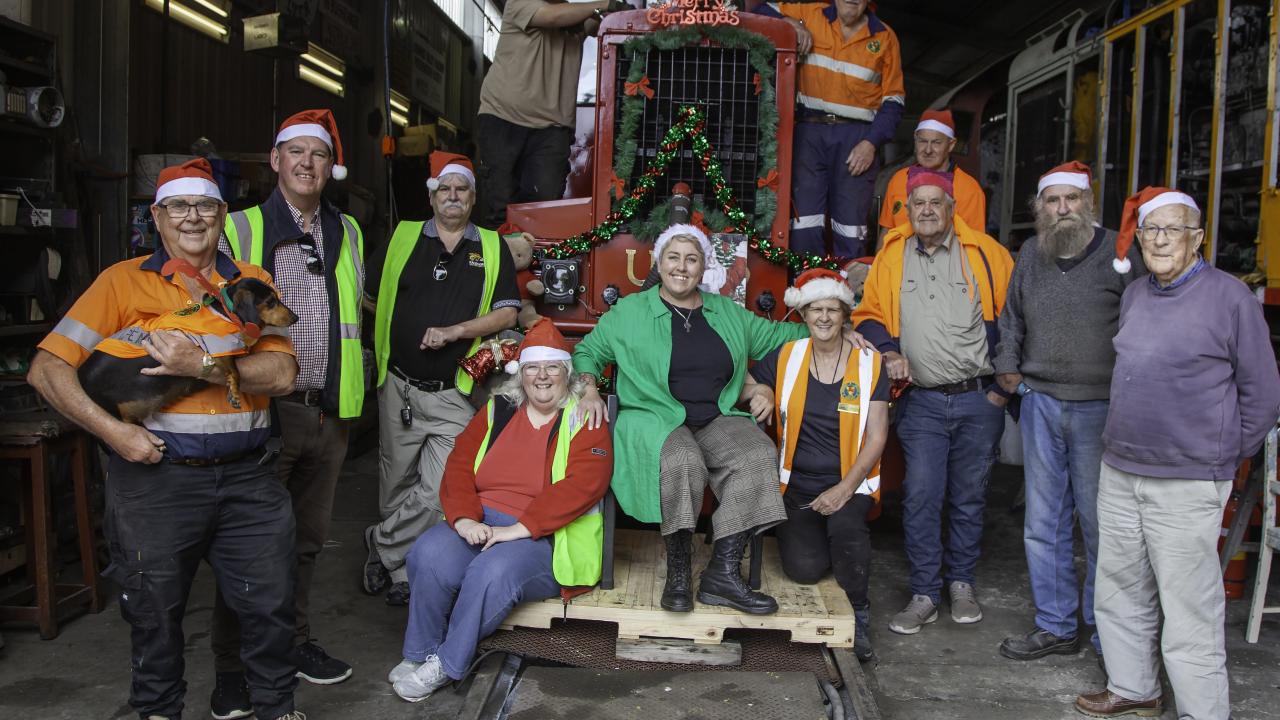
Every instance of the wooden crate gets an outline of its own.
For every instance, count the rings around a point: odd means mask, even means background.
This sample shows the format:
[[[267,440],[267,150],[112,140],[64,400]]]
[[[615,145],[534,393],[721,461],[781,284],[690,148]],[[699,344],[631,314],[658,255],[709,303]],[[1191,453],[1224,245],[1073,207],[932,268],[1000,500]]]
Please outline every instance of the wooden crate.
[[[746,628],[790,631],[792,642],[819,643],[835,648],[852,648],[854,636],[854,614],[847,597],[830,574],[816,585],[802,585],[789,581],[782,572],[775,538],[765,538],[762,580],[762,591],[778,599],[779,611],[771,615],[750,615],[728,608],[697,603],[691,613],[666,612],[659,606],[666,573],[665,555],[660,535],[656,531],[618,530],[615,545],[615,587],[611,590],[596,589],[565,606],[559,598],[517,606],[507,617],[502,628],[522,627],[549,628],[553,618],[596,620],[617,623],[619,638],[659,637],[688,639],[700,643],[720,643],[727,628]],[[693,539],[695,595],[699,574],[710,556],[711,547],[700,534]]]

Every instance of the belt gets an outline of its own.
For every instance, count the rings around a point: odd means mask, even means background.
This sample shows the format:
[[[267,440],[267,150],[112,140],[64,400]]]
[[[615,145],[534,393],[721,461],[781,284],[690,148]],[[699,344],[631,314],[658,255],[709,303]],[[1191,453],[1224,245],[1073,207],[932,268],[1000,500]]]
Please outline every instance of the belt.
[[[319,406],[321,399],[322,389],[310,389],[308,390],[296,391],[284,396],[279,399],[301,404],[308,407],[314,407]]]
[[[202,467],[223,465],[256,456],[261,457],[266,452],[263,446],[250,449],[217,458],[167,458],[170,463],[180,465]]]
[[[987,375],[972,378],[963,381],[926,388],[925,389],[941,393],[945,395],[951,395],[980,390],[989,385],[993,380],[993,376]]]
[[[864,121],[847,118],[831,114],[824,114],[820,115],[803,115],[798,118],[801,122],[810,123],[814,123],[831,125],[842,124],[863,123]]]
[[[412,387],[425,392],[438,392],[455,387],[452,379],[447,381],[433,380],[418,380],[410,378],[397,368],[393,366],[390,369],[393,375],[400,379]]]

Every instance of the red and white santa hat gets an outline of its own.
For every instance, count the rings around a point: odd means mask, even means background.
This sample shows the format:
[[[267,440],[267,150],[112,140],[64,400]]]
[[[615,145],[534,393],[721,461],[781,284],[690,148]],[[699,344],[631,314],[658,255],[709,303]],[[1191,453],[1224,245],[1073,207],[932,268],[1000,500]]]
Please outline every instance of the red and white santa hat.
[[[655,259],[661,256],[662,251],[673,238],[680,235],[685,235],[694,237],[702,252],[704,260],[707,264],[711,263],[715,258],[709,238],[701,229],[694,225],[686,224],[673,224],[661,233],[655,241],[652,255]]]
[[[954,198],[954,173],[946,171],[932,170],[916,165],[911,165],[908,170],[908,178],[906,188],[908,196],[917,188],[926,185],[931,185],[941,188],[949,196]]]
[[[517,359],[509,361],[504,367],[506,373],[514,375],[525,364],[530,363],[556,361],[570,362],[572,358],[568,342],[550,319],[544,317],[535,322],[525,335],[520,345]]]
[[[1125,201],[1121,217],[1121,224],[1116,243],[1116,256],[1113,262],[1113,268],[1120,273],[1126,273],[1132,268],[1127,256],[1138,228],[1150,213],[1162,207],[1173,205],[1183,205],[1199,212],[1198,204],[1189,195],[1173,189],[1162,187],[1147,187]]]
[[[344,160],[342,146],[335,119],[329,109],[313,109],[299,112],[288,118],[280,125],[274,145],[299,137],[309,136],[318,138],[326,143],[334,154],[334,164],[331,170],[332,179],[341,180],[346,178],[348,173]]]
[[[929,130],[938,132],[953,140],[956,138],[955,125],[952,114],[949,109],[941,110],[925,110],[922,114],[915,131]]]
[[[440,181],[445,175],[452,174],[461,175],[467,179],[470,185],[474,188],[476,183],[473,165],[465,155],[441,151],[433,151],[430,156],[431,176],[426,183],[429,190],[434,191],[439,187]]]
[[[1054,185],[1066,185],[1090,192],[1092,178],[1090,166],[1078,161],[1070,161],[1053,168],[1039,178],[1037,190],[1037,196],[1047,188]]]
[[[218,186],[213,178],[211,165],[205,158],[196,158],[180,165],[167,167],[160,171],[157,181],[155,204],[159,204],[167,198],[182,195],[190,195],[210,197],[219,201],[223,200]]]
[[[788,307],[799,309],[819,300],[834,299],[841,301],[851,308],[857,304],[852,291],[840,273],[824,268],[813,268],[798,275],[793,285],[784,292],[784,302]]]

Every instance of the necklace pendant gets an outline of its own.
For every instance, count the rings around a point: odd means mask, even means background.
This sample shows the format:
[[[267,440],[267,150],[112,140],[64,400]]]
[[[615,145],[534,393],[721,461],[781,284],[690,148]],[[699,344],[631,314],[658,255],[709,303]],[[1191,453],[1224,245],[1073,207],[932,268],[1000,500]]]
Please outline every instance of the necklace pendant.
[[[683,324],[685,332],[687,333],[691,332],[691,325],[690,320],[686,319]]]

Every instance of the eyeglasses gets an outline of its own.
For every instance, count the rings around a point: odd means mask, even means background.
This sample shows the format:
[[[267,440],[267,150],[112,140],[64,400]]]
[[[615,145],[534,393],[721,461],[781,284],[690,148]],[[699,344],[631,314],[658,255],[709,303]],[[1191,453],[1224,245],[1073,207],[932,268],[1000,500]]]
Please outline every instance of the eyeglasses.
[[[298,245],[307,253],[306,264],[307,269],[313,274],[320,275],[324,273],[324,264],[322,259],[319,255],[313,238],[309,233],[303,235],[298,241]]]
[[[565,370],[564,364],[558,363],[540,364],[526,364],[521,367],[522,372],[527,376],[537,376],[541,370],[551,377],[556,377],[562,375]]]
[[[1149,241],[1155,241],[1163,232],[1170,241],[1178,241],[1182,239],[1190,232],[1201,229],[1195,226],[1173,225],[1164,227],[1151,225],[1145,225],[1138,228],[1141,239]]]
[[[197,215],[201,217],[213,217],[217,215],[221,207],[221,203],[211,200],[205,200],[193,204],[183,201],[175,201],[170,203],[162,204],[171,219],[185,219],[189,214],[191,209],[195,208]]]

